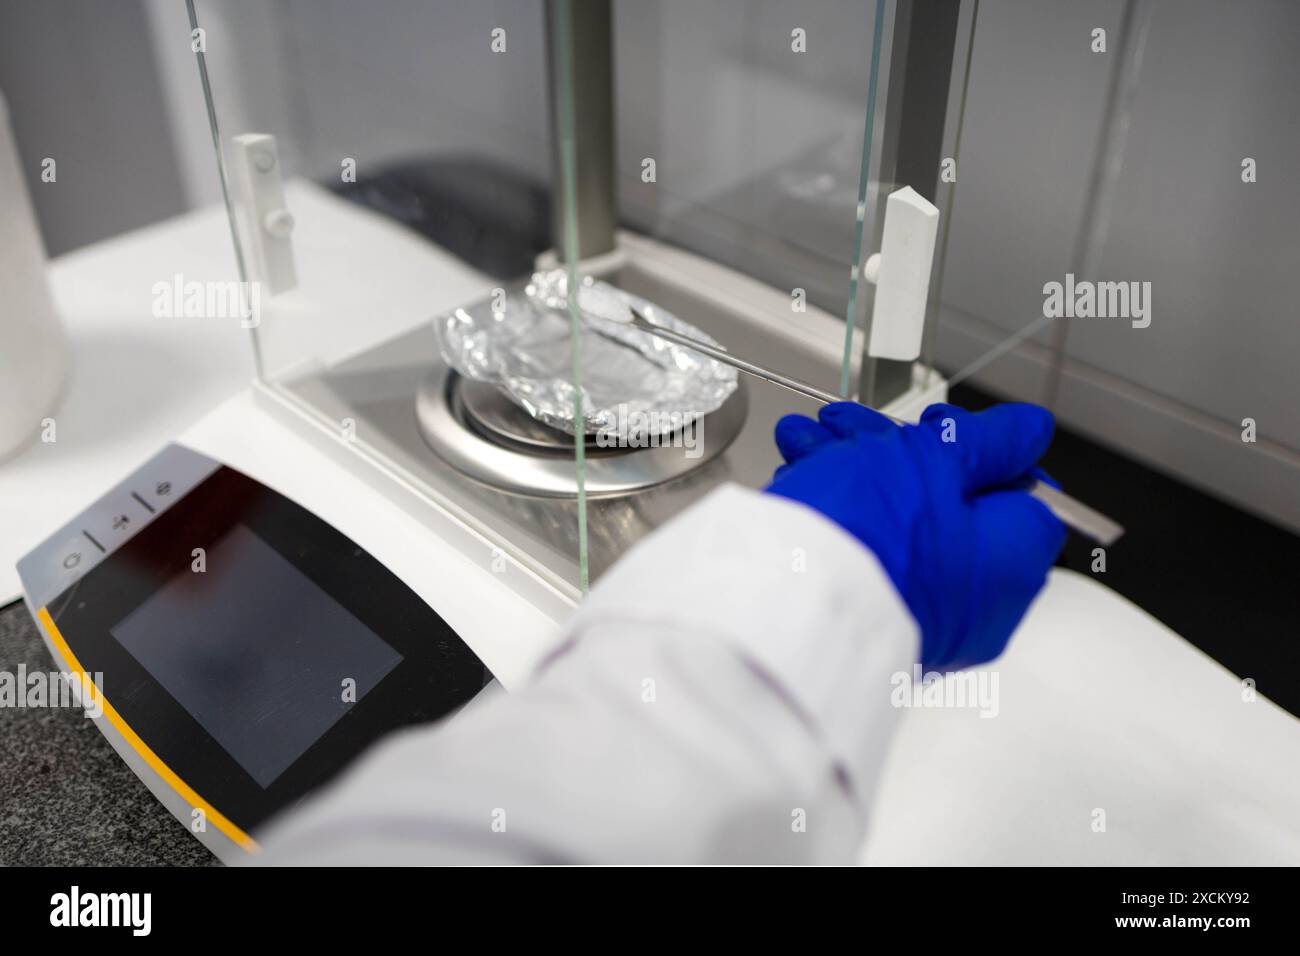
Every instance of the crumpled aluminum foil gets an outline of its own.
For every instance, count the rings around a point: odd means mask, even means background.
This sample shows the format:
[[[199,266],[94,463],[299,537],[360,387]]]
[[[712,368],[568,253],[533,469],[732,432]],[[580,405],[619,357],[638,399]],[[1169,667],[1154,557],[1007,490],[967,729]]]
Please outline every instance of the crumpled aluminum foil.
[[[649,301],[590,277],[583,277],[577,298],[581,321],[583,433],[591,435],[616,429],[620,439],[633,444],[674,431],[717,409],[737,388],[737,370],[695,352],[641,331],[620,320],[632,304],[652,322],[717,346],[717,341]],[[502,303],[489,299],[436,318],[434,324],[443,359],[462,376],[493,384],[537,420],[570,434],[576,433],[566,270],[536,272],[522,293],[506,294]]]

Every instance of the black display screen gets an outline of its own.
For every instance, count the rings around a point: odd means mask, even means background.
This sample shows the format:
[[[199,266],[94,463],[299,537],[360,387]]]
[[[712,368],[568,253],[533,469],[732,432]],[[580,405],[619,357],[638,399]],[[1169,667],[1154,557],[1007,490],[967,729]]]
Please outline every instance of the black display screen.
[[[192,568],[172,578],[110,630],[113,636],[262,787],[267,787],[403,659],[400,654],[245,525],[237,523],[207,548],[202,572]]]
[[[246,832],[324,783],[385,732],[445,716],[475,696],[490,676],[479,659],[429,605],[356,543],[293,502],[229,467],[221,467],[52,601],[46,609],[85,672],[103,674],[100,689],[121,718],[181,781]],[[195,549],[203,549],[204,571],[194,570]]]

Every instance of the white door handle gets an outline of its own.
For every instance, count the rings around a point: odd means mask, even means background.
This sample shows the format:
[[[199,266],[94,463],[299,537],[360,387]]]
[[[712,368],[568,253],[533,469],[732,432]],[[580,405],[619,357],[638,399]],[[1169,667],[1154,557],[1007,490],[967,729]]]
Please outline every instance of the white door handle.
[[[886,203],[881,251],[869,257],[863,269],[863,277],[876,286],[868,351],[869,356],[912,362],[920,356],[934,250],[937,236],[939,210],[910,187],[903,187],[890,194]]]
[[[233,137],[233,164],[236,170],[250,251],[249,265],[254,275],[248,276],[262,281],[268,294],[274,295],[293,289],[297,284],[291,237],[294,221],[285,204],[282,176],[275,137],[268,134],[243,134]]]

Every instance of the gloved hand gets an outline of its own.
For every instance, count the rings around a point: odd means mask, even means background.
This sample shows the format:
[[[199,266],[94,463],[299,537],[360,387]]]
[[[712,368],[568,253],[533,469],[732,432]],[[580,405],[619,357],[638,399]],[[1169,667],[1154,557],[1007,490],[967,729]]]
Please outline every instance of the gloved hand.
[[[875,554],[919,625],[922,665],[957,669],[997,658],[1041,586],[1065,539],[1065,526],[1041,503],[1022,490],[1033,477],[1045,478],[1034,465],[1050,443],[1054,425],[1050,412],[1030,404],[1004,404],[976,414],[942,403],[928,407],[918,425],[897,426],[880,414],[854,402],[824,405],[817,420],[788,414],[776,424],[776,442],[787,464],[779,467],[767,491],[811,506],[855,536]]]

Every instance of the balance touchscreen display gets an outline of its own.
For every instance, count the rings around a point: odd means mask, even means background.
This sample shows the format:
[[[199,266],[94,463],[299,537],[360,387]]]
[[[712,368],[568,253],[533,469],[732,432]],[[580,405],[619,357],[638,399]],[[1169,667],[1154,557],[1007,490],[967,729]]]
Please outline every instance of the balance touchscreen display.
[[[111,629],[112,635],[212,737],[264,788],[270,785],[403,659],[399,653],[247,526],[236,524],[206,550],[204,570],[177,574]]]

